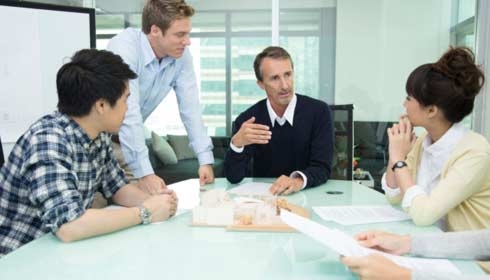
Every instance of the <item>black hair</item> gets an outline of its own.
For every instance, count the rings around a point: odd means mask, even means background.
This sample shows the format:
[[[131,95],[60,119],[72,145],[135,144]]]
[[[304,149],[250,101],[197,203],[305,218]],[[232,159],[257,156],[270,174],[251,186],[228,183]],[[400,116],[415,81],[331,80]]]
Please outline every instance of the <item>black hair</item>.
[[[103,99],[109,102],[110,106],[114,106],[116,102],[123,94],[128,84],[128,80],[136,78],[137,76],[122,59],[120,56],[106,50],[84,49],[75,53],[70,62],[62,66],[57,74],[58,110],[61,112],[71,116],[80,117],[88,115],[97,100]]]
[[[474,100],[484,83],[484,74],[475,63],[474,54],[470,49],[461,47],[451,48],[435,63],[424,64],[416,68],[409,76],[406,83],[406,91],[408,95],[414,98],[423,106],[427,106],[434,105],[441,109],[446,119],[452,123],[457,123],[472,112],[474,104]]]

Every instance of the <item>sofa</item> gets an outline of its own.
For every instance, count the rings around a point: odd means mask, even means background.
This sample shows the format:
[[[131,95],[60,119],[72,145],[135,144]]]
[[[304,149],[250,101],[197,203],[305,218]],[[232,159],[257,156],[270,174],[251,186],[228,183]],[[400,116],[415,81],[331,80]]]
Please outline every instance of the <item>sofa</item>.
[[[149,151],[149,158],[155,173],[157,175],[165,180],[166,184],[171,184],[180,181],[192,178],[198,178],[198,170],[199,164],[195,154],[189,146],[189,141],[186,135],[170,135],[162,136],[152,133],[152,137],[145,141]],[[213,166],[215,177],[224,177],[223,173],[224,159],[226,152],[229,147],[230,138],[226,136],[212,136],[211,139],[214,147],[213,152],[215,162]]]

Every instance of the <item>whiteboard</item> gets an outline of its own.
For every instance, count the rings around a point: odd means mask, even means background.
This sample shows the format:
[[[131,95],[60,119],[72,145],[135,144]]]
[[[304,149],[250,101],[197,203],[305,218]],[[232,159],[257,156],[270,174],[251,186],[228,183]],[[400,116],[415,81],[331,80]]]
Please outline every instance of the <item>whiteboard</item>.
[[[56,110],[57,101],[56,80],[57,71],[79,49],[95,47],[95,13],[93,9],[68,7],[34,3],[12,2],[4,3],[0,2],[0,135],[3,142],[11,143],[16,141],[37,119]]]

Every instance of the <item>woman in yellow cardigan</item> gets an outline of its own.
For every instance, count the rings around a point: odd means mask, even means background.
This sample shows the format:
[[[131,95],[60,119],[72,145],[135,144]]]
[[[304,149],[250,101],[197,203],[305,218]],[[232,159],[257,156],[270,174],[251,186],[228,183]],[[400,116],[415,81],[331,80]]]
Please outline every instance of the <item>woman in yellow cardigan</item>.
[[[466,48],[451,48],[436,62],[419,66],[409,76],[406,83],[407,96],[404,105],[407,114],[402,116],[399,122],[387,130],[389,141],[389,163],[381,184],[389,201],[393,203],[400,203],[416,225],[428,225],[436,223],[441,229],[451,231],[472,230],[490,227],[490,145],[484,137],[466,128],[459,122],[473,111],[474,100],[484,83],[484,76],[481,70],[475,65],[473,52]],[[417,139],[411,129],[417,126],[425,128],[426,132]]]
[[[484,137],[460,125],[461,120],[472,112],[475,98],[484,83],[484,75],[475,63],[473,53],[468,48],[450,48],[437,62],[422,65],[416,68],[409,76],[406,83],[407,96],[404,105],[407,114],[402,116],[399,122],[387,130],[389,141],[389,161],[386,172],[382,180],[382,186],[390,203],[400,203],[416,225],[428,225],[436,223],[444,231],[476,230],[490,227],[490,145]],[[426,132],[416,139],[412,129],[417,126],[425,128]],[[479,263],[485,271],[490,272],[490,262]]]

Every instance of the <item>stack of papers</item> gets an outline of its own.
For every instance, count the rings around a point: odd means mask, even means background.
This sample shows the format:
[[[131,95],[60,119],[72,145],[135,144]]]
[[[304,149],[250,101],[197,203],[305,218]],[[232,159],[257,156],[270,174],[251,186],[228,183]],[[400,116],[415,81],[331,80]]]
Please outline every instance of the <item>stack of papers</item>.
[[[178,207],[175,216],[185,213],[200,205],[200,188],[199,179],[190,179],[172,184],[167,186],[168,189],[171,189],[175,192],[178,199]],[[123,206],[115,205],[110,205],[104,209],[117,209],[124,208]],[[151,224],[157,224],[162,222],[154,222]]]
[[[190,210],[200,205],[200,186],[199,179],[189,179],[187,180],[181,181],[173,184],[167,185],[167,188],[172,190],[175,192],[178,199],[178,208],[175,217]]]
[[[266,183],[252,182],[250,183],[245,183],[240,185],[240,186],[233,188],[228,191],[231,195],[232,194],[244,196],[250,195],[263,196],[270,196],[272,195],[269,190],[272,184],[270,183]]]
[[[408,220],[411,218],[407,214],[388,205],[370,205],[366,206],[337,206],[313,207],[314,212],[326,221],[332,221],[344,225],[351,225],[372,223],[389,222]]]
[[[461,272],[449,261],[445,259],[427,259],[399,256],[389,254],[368,248],[363,247],[354,239],[338,229],[330,229],[322,225],[308,219],[287,211],[281,211],[281,218],[283,222],[312,238],[343,256],[363,256],[374,253],[381,254],[399,265],[405,267],[412,269],[420,267],[427,269],[428,267],[433,271],[438,271],[448,273],[461,274]]]

